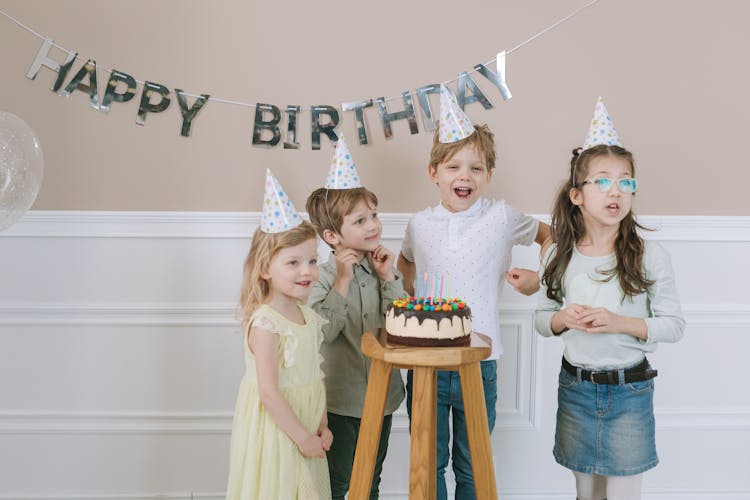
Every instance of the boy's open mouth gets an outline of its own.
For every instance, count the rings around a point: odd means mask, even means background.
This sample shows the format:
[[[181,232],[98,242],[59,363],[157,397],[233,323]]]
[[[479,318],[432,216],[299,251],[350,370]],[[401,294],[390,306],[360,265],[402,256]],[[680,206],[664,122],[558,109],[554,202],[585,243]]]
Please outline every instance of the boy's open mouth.
[[[453,189],[453,190],[456,196],[460,198],[466,198],[470,197],[473,191],[474,190],[468,187],[457,187]]]

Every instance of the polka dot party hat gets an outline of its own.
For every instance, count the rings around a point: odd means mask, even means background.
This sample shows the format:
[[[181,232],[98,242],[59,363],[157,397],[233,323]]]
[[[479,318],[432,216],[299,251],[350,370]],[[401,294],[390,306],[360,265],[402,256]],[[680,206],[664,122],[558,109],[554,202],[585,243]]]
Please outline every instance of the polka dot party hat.
[[[605,106],[601,96],[600,96],[596,104],[592,121],[583,145],[583,151],[600,144],[622,146],[621,142]]]
[[[266,233],[277,233],[286,231],[301,224],[302,220],[296,211],[287,194],[269,169],[267,169],[265,184],[265,191],[263,203],[261,226],[261,230]]]
[[[343,134],[339,133],[339,138],[335,147],[334,155],[324,187],[327,189],[349,189],[362,187],[359,176],[345,140]]]
[[[452,91],[446,86],[441,83],[440,90],[440,107],[439,130],[439,143],[452,143],[464,139],[474,133],[475,129],[469,118],[459,106],[456,98]]]

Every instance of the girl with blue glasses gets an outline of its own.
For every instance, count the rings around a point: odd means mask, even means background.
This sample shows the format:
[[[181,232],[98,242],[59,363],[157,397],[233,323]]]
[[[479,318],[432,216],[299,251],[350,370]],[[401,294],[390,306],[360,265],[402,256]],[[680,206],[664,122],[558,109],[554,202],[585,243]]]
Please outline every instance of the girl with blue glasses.
[[[557,462],[574,473],[578,500],[640,500],[642,473],[657,465],[653,400],[655,370],[649,364],[646,354],[654,351],[659,342],[676,342],[682,337],[685,326],[669,256],[658,243],[643,240],[637,230],[642,229],[631,209],[636,187],[633,155],[622,147],[601,100],[584,146],[573,151],[568,179],[558,193],[553,211],[551,227],[554,243],[545,253],[539,303],[535,315],[535,329],[544,336],[561,336],[565,346],[559,378],[557,422],[553,454]]]

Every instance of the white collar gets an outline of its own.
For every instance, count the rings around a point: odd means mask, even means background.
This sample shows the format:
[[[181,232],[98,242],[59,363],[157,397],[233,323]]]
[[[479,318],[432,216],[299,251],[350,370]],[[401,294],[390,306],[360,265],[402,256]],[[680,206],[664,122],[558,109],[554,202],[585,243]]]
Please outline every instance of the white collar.
[[[434,209],[434,215],[440,216],[448,218],[455,217],[470,217],[475,215],[482,209],[484,198],[480,198],[473,204],[468,209],[458,212],[453,212],[447,209],[442,203],[442,200]]]

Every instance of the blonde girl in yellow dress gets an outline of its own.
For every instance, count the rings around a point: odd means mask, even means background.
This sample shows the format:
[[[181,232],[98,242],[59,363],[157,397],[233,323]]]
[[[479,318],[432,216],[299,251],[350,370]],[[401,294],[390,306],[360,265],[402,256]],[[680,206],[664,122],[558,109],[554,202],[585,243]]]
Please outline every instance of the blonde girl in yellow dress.
[[[266,198],[284,196],[271,202],[271,215],[265,213],[270,203],[264,202],[264,220],[254,235],[245,264],[240,309],[244,330],[243,343],[246,371],[239,388],[232,428],[227,500],[329,500],[331,496],[327,462],[325,456],[333,438],[326,421],[325,394],[319,349],[322,340],[321,325],[325,321],[303,304],[318,277],[316,232],[309,223],[301,221],[270,171],[272,190],[267,176]],[[287,218],[279,217],[282,208],[292,207]]]

